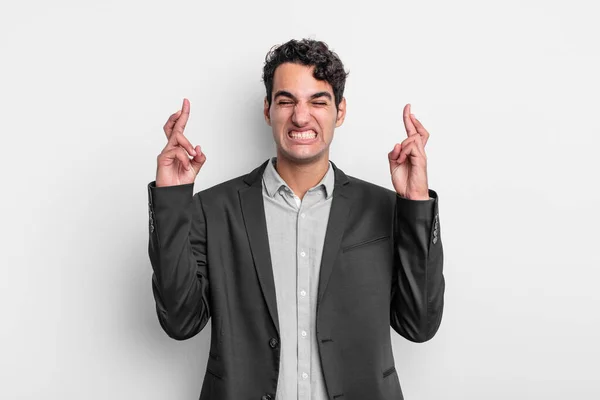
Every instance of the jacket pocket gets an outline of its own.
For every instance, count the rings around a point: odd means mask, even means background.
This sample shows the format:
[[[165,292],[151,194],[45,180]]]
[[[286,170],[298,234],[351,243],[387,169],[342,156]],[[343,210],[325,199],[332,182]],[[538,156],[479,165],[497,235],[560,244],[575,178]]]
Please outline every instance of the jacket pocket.
[[[221,361],[219,356],[212,352],[209,352],[208,362],[207,363],[206,372],[215,377],[222,380],[224,377],[224,369],[222,365],[222,361]]]
[[[342,252],[348,252],[346,251],[354,250],[360,247],[369,245],[377,243],[386,240],[390,238],[390,235],[385,235],[383,236],[378,236],[371,239],[364,240],[353,244],[347,245],[342,248]]]

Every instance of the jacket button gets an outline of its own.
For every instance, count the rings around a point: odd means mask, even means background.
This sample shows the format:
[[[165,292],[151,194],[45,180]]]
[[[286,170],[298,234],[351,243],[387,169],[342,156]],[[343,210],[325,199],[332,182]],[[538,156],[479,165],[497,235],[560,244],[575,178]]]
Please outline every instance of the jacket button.
[[[266,394],[262,396],[261,399],[262,400],[273,400],[273,398],[270,394]]]
[[[269,343],[270,347],[274,349],[275,348],[276,348],[278,344],[278,340],[275,338],[271,338],[269,341]]]

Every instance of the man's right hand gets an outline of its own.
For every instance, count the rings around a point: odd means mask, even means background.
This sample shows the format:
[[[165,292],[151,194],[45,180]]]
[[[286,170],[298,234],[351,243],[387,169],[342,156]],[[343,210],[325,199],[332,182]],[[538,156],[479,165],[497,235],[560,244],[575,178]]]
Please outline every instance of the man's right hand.
[[[206,160],[206,156],[202,152],[200,146],[193,147],[183,133],[189,117],[190,109],[190,105],[189,100],[184,99],[182,109],[171,115],[163,128],[165,134],[168,140],[167,144],[157,158],[156,187],[179,185],[193,183],[198,173]]]

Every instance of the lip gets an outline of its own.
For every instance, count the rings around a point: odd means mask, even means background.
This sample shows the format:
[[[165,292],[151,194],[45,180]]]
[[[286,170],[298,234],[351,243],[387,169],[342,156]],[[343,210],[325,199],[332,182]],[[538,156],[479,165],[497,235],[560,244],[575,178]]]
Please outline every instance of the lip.
[[[288,133],[292,131],[296,132],[300,132],[311,131],[317,132],[314,128],[310,127],[306,127],[304,128],[292,129],[288,130]]]

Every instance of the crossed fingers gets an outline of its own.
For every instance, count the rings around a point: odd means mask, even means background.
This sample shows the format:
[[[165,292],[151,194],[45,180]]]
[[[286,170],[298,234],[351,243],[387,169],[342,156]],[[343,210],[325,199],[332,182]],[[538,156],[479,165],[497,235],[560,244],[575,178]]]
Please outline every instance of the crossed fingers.
[[[183,148],[192,156],[196,156],[196,151],[190,142],[183,134],[190,114],[190,105],[189,100],[185,99],[183,101],[182,109],[172,114],[164,125],[163,130],[168,140],[165,150],[170,150],[179,146]]]
[[[421,123],[411,112],[411,105],[407,104],[404,108],[403,113],[403,118],[408,138],[417,134],[421,136],[423,146],[425,146],[428,140],[430,135],[428,131],[424,127]]]

